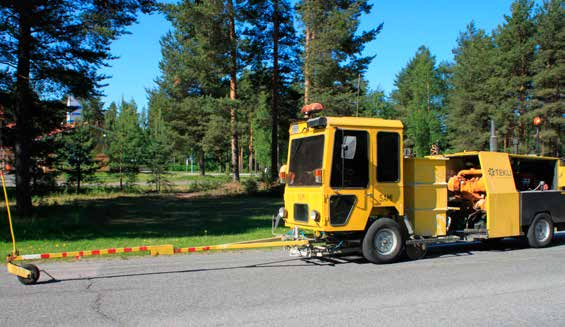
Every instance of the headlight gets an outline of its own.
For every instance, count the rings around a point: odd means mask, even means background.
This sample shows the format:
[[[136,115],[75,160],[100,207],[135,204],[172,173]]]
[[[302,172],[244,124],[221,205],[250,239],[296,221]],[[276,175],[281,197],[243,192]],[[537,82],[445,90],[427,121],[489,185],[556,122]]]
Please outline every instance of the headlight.
[[[280,207],[282,208],[279,208],[278,215],[282,218],[286,218],[287,216],[287,212],[285,208],[284,207]]]
[[[314,210],[313,209],[310,213],[310,219],[316,222],[319,222],[320,220],[320,215],[318,211]]]

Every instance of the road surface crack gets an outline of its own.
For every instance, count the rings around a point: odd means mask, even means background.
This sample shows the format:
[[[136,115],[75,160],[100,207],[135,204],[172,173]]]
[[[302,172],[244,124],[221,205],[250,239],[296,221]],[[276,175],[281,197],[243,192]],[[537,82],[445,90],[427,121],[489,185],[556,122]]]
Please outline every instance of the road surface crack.
[[[95,293],[96,297],[94,301],[90,307],[93,311],[105,320],[112,322],[116,324],[119,322],[101,309],[104,293],[101,291],[96,291],[91,288],[94,286],[95,280],[93,279],[88,279],[89,284],[85,287],[86,291]]]

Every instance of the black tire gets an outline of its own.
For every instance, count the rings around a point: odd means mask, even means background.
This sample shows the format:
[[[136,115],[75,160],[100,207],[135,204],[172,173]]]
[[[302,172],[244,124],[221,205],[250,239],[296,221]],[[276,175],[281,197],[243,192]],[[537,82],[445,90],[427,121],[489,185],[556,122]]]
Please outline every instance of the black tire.
[[[370,226],[365,235],[362,242],[362,248],[363,256],[369,261],[377,264],[390,263],[396,261],[400,256],[402,252],[404,241],[399,224],[393,220],[388,218],[381,218],[376,221]],[[379,247],[375,244],[379,242]]]
[[[36,283],[40,276],[40,272],[37,266],[36,266],[32,264],[24,264],[20,266],[30,271],[31,273],[30,277],[28,278],[17,276],[18,280],[24,285],[32,285]]]
[[[528,229],[527,235],[527,239],[530,247],[535,248],[540,248],[545,247],[550,244],[553,238],[554,228],[552,220],[550,215],[546,213],[538,213],[534,218],[531,224]]]

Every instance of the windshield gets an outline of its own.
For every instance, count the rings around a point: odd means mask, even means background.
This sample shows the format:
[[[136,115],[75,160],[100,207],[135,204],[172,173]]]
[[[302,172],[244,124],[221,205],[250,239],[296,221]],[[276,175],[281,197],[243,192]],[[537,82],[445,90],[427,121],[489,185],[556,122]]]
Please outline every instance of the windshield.
[[[316,183],[315,171],[322,168],[323,157],[324,139],[324,135],[319,135],[315,136],[307,137],[292,140],[290,150],[289,179],[288,184],[291,186],[314,186],[322,184],[320,183]]]

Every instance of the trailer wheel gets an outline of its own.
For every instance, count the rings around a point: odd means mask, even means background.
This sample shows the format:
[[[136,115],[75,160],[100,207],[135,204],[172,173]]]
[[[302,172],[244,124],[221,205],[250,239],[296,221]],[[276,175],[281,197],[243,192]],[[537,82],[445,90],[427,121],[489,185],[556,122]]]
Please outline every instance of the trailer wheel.
[[[370,262],[379,264],[384,263],[389,263],[397,260],[401,252],[403,245],[403,238],[399,224],[393,220],[388,218],[381,218],[376,221],[370,226],[363,239],[362,244],[362,248],[363,256]]]
[[[550,216],[545,213],[538,213],[535,217],[532,223],[528,228],[527,237],[529,245],[534,248],[538,248],[545,247],[550,244],[553,238],[553,223]]]
[[[30,277],[28,278],[17,276],[18,280],[24,285],[32,285],[36,283],[40,276],[40,272],[37,266],[36,266],[32,264],[24,264],[20,266],[30,271],[31,273]]]

